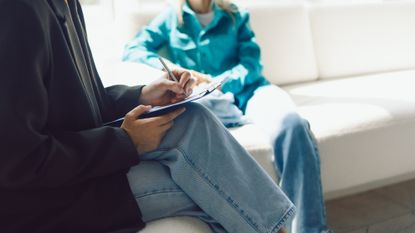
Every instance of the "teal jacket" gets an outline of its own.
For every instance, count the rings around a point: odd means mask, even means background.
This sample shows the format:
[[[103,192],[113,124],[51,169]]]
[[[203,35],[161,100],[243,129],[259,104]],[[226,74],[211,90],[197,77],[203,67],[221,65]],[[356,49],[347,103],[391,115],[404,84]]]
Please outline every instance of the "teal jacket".
[[[229,76],[229,80],[222,86],[222,92],[232,92],[235,97],[237,106],[244,111],[248,101],[257,87],[269,84],[262,74],[262,66],[260,60],[260,49],[256,41],[255,36],[249,24],[249,15],[246,10],[238,9],[233,13],[233,17],[214,4],[214,20],[203,29],[194,12],[188,5],[183,4],[183,18],[184,24],[179,25],[176,10],[172,7],[168,8],[154,19],[148,26],[144,27],[126,47],[123,60],[144,63],[157,68],[162,68],[157,53],[162,47],[167,47],[170,61],[182,67],[193,70],[216,77]]]

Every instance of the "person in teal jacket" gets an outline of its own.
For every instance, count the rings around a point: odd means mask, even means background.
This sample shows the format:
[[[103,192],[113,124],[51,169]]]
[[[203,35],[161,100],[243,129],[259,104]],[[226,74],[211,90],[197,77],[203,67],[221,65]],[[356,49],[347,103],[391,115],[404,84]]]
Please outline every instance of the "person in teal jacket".
[[[235,105],[250,119],[264,131],[268,134],[273,144],[275,156],[275,167],[280,179],[280,184],[282,188],[297,207],[297,212],[291,227],[291,232],[300,233],[315,233],[330,232],[327,226],[320,174],[320,160],[317,145],[307,121],[300,117],[296,111],[295,105],[287,93],[278,87],[269,83],[262,74],[262,67],[260,59],[260,48],[256,41],[254,33],[250,26],[250,17],[248,12],[225,0],[178,0],[177,7],[171,6],[158,15],[148,26],[144,27],[126,47],[123,60],[143,63],[161,69],[163,68],[158,59],[160,48],[167,47],[171,65],[182,67],[191,71],[199,84],[216,78],[227,77],[228,79],[221,88],[222,93],[232,93],[235,98]]]

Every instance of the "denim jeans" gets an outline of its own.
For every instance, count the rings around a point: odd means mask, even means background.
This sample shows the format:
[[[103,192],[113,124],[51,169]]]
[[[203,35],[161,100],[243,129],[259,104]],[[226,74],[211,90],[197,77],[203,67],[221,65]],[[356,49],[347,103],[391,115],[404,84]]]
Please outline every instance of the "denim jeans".
[[[165,217],[185,215],[197,217],[209,224],[213,232],[250,233],[266,233],[277,232],[285,223],[289,221],[294,213],[294,207],[292,203],[276,184],[247,152],[230,134],[226,128],[204,107],[198,104],[192,103],[186,107],[187,111],[175,120],[173,128],[169,130],[158,149],[149,153],[142,155],[142,163],[132,168],[127,175],[129,180],[132,191],[141,209],[144,221],[149,221]]]
[[[326,216],[321,184],[320,169],[320,160],[316,142],[310,130],[308,122],[300,117],[297,113],[295,105],[287,93],[275,85],[269,85],[258,88],[255,92],[253,97],[249,100],[245,114],[269,136],[274,149],[275,165],[277,171],[280,178],[280,186],[292,201],[297,208],[297,213],[292,223],[290,232],[295,233],[319,233],[327,231]]]

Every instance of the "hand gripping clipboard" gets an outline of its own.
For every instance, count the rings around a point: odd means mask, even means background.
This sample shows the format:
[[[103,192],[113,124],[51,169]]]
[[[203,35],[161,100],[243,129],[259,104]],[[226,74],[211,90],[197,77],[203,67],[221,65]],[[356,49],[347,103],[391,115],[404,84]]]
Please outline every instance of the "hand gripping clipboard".
[[[222,78],[215,80],[208,84],[194,89],[192,94],[183,100],[179,102],[172,104],[164,106],[154,106],[152,109],[145,113],[140,116],[139,118],[146,118],[158,116],[163,115],[176,109],[183,107],[188,103],[199,99],[203,97],[208,95],[227,81],[228,77],[224,77],[226,78]],[[122,123],[124,119],[125,118],[121,118],[104,124],[104,126],[110,126],[119,127]]]

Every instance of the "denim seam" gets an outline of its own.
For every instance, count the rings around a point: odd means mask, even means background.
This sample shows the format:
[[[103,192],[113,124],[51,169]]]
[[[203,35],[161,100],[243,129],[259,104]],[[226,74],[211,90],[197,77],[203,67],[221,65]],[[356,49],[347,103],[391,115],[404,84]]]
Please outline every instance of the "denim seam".
[[[194,168],[194,170],[201,178],[205,180],[207,184],[225,200],[233,210],[237,212],[245,221],[247,223],[257,232],[261,232],[256,223],[253,223],[251,219],[248,215],[244,215],[243,213],[247,213],[242,209],[239,209],[239,205],[238,204],[234,202],[234,200],[230,198],[230,196],[220,189],[218,185],[216,185],[209,179],[207,175],[205,175],[200,168],[196,166],[196,165],[185,152],[185,151],[180,148],[180,146],[176,148],[176,149],[181,152],[186,161],[190,166]]]
[[[318,147],[318,143],[313,132],[311,130],[310,125],[310,123],[308,128],[307,126],[308,133],[310,137],[312,142],[312,146],[316,155],[317,155],[317,159],[319,164],[319,169],[320,173],[318,177],[319,180],[318,180],[321,185],[320,186],[320,199],[323,200],[322,181],[321,178],[321,163],[320,152]],[[325,224],[324,228],[327,230],[329,230],[329,228],[327,222],[327,215],[325,206],[324,201],[321,201],[324,203],[322,203],[324,207],[323,210],[323,216],[325,220]]]
[[[164,190],[159,190],[155,191],[147,192],[144,193],[139,195],[135,195],[135,198],[140,198],[156,194],[174,193],[181,193],[184,191],[177,189],[168,189]]]
[[[274,228],[272,228],[271,233],[277,233],[278,231],[287,220],[292,217],[295,213],[295,207],[292,205],[284,214],[282,218],[278,221]]]
[[[321,161],[320,152],[318,147],[318,143],[316,138],[310,127],[310,124],[307,120],[308,125],[307,130],[312,142],[312,146],[316,155],[317,155],[317,159],[319,164],[320,172],[321,174]],[[327,215],[325,206],[323,200],[323,203],[322,203],[324,207],[323,210],[323,216],[325,220],[325,224],[324,229],[326,229],[322,231],[322,233],[327,232],[332,232],[327,223]],[[322,185],[321,185],[320,189],[320,199],[324,200],[323,199]],[[318,176],[318,177],[320,184],[321,184],[322,184],[321,180],[321,175]]]

